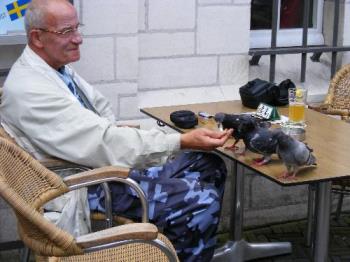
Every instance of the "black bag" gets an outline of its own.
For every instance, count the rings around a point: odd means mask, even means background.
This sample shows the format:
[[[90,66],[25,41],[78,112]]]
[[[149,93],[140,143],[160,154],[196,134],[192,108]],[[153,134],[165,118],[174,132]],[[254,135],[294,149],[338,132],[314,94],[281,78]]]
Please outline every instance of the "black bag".
[[[256,109],[260,103],[264,103],[268,104],[272,106],[282,106],[288,104],[288,89],[295,87],[294,83],[289,79],[283,81],[277,86],[276,84],[257,78],[240,87],[239,91],[241,98],[242,104],[247,107],[251,108]]]
[[[258,78],[251,81],[250,81],[245,85],[239,88],[239,91],[243,105],[247,107],[256,109],[261,102],[268,104],[272,104],[274,100],[274,89],[276,89],[275,85],[267,81]]]
[[[176,126],[181,128],[186,129],[192,128],[198,124],[198,119],[194,112],[193,112],[189,110],[178,110],[180,111],[175,111],[170,114],[170,119]]]
[[[292,88],[296,88],[295,84],[289,79],[287,79],[283,81],[278,85],[278,89],[275,90],[274,103],[275,106],[283,106],[288,104],[288,89]]]

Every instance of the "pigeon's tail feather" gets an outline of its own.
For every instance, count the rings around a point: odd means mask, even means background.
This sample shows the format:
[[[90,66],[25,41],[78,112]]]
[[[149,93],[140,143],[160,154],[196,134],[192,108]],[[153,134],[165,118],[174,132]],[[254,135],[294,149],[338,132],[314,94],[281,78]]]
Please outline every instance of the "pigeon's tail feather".
[[[315,165],[316,166],[317,165],[316,161],[316,157],[310,152],[310,154],[306,164],[309,165]]]
[[[310,152],[313,152],[314,151],[311,147],[310,148],[306,142],[305,144],[307,148],[308,148]]]

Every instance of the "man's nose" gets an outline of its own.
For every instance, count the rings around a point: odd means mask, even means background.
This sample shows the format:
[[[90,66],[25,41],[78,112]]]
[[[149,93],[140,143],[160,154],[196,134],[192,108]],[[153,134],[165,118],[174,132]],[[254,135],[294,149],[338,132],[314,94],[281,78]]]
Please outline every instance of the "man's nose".
[[[81,34],[79,31],[75,31],[74,33],[75,33],[72,39],[72,42],[76,44],[80,44],[79,45],[83,42]]]

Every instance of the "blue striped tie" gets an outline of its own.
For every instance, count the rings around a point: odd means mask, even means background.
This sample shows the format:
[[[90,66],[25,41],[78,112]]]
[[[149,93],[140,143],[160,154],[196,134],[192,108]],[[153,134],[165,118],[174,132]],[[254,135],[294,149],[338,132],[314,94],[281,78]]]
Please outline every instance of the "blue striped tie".
[[[66,72],[64,66],[58,69],[59,73],[63,76],[65,82],[69,89],[72,93],[79,101],[85,108],[86,106],[82,99],[77,91],[75,84],[72,79],[70,75]]]

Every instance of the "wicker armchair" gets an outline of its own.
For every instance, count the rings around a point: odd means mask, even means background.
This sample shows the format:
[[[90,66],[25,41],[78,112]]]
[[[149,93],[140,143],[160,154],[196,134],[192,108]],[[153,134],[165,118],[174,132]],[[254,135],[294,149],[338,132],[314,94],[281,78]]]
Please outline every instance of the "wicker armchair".
[[[83,166],[57,158],[51,156],[46,158],[39,160],[42,165],[54,172],[59,174],[63,172],[72,174],[85,171],[92,169],[89,167]],[[110,193],[108,183],[101,183],[104,190],[105,195],[106,213],[102,213],[96,212],[91,213],[91,220],[106,220],[106,227],[111,227],[114,222],[118,224],[126,224],[134,222],[129,219],[114,215],[113,217],[111,203],[112,202]],[[17,145],[16,141],[0,126],[0,137],[5,139],[16,144]],[[0,85],[0,105],[3,91],[3,89]],[[1,120],[1,114],[0,117]]]
[[[123,216],[113,215],[112,210],[112,201],[110,192],[109,187],[107,182],[101,184],[104,191],[105,199],[106,213],[95,212],[91,212],[90,216],[91,220],[98,221],[104,220],[107,227],[111,227],[115,224],[129,224],[135,222]],[[41,164],[50,170],[58,174],[67,173],[72,174],[89,170],[92,168],[83,166],[57,158],[50,156],[39,160]],[[17,142],[0,126],[0,137],[5,139],[16,144],[17,146]],[[29,252],[25,250],[24,255],[26,257],[22,260],[27,262],[29,258]],[[0,85],[0,105],[3,89]],[[138,126],[134,126],[132,127],[141,128]],[[0,117],[1,120],[1,114]]]
[[[123,216],[113,215],[112,210],[112,200],[108,184],[109,183],[105,182],[101,184],[104,191],[105,197],[106,213],[91,212],[90,219],[94,221],[105,221],[106,227],[112,227],[114,223],[117,225],[134,223],[135,222]],[[38,160],[41,164],[50,170],[58,174],[73,174],[82,172],[92,169],[89,167],[83,166],[70,162],[57,158],[51,156]],[[13,144],[18,145],[16,141],[0,126],[0,138],[3,138],[10,142],[15,143]],[[25,247],[21,261],[28,262],[30,253],[29,248]],[[0,105],[3,91],[3,87],[0,87]],[[136,128],[141,128],[138,126],[132,126]],[[1,120],[1,114],[0,117]]]
[[[350,64],[343,66],[335,75],[331,81],[328,92],[324,102],[318,106],[309,106],[310,108],[323,113],[334,116],[338,116],[339,118],[348,122],[350,121]],[[336,211],[336,219],[338,220],[340,216],[344,195],[345,194],[350,194],[350,179],[342,179],[340,180],[333,181],[332,185],[332,189],[333,193],[339,194],[339,198]]]
[[[317,111],[327,114],[332,115],[336,115],[340,116],[344,120],[350,120],[350,64],[349,64],[342,67],[336,74],[331,81],[329,88],[328,93],[325,100],[321,105],[317,106],[308,106]]]
[[[23,150],[14,144],[0,137],[0,194],[14,210],[17,217],[19,235],[25,244],[37,254],[37,261],[142,261],[178,261],[176,254],[169,240],[158,232],[157,227],[147,222],[147,203],[139,186],[128,177],[128,168],[106,167],[83,172],[63,179],[51,171],[47,169]],[[107,181],[127,182],[140,196],[144,210],[143,223],[137,223],[118,226],[75,238],[67,232],[58,228],[44,217],[42,213],[42,206],[47,202],[69,191]]]

